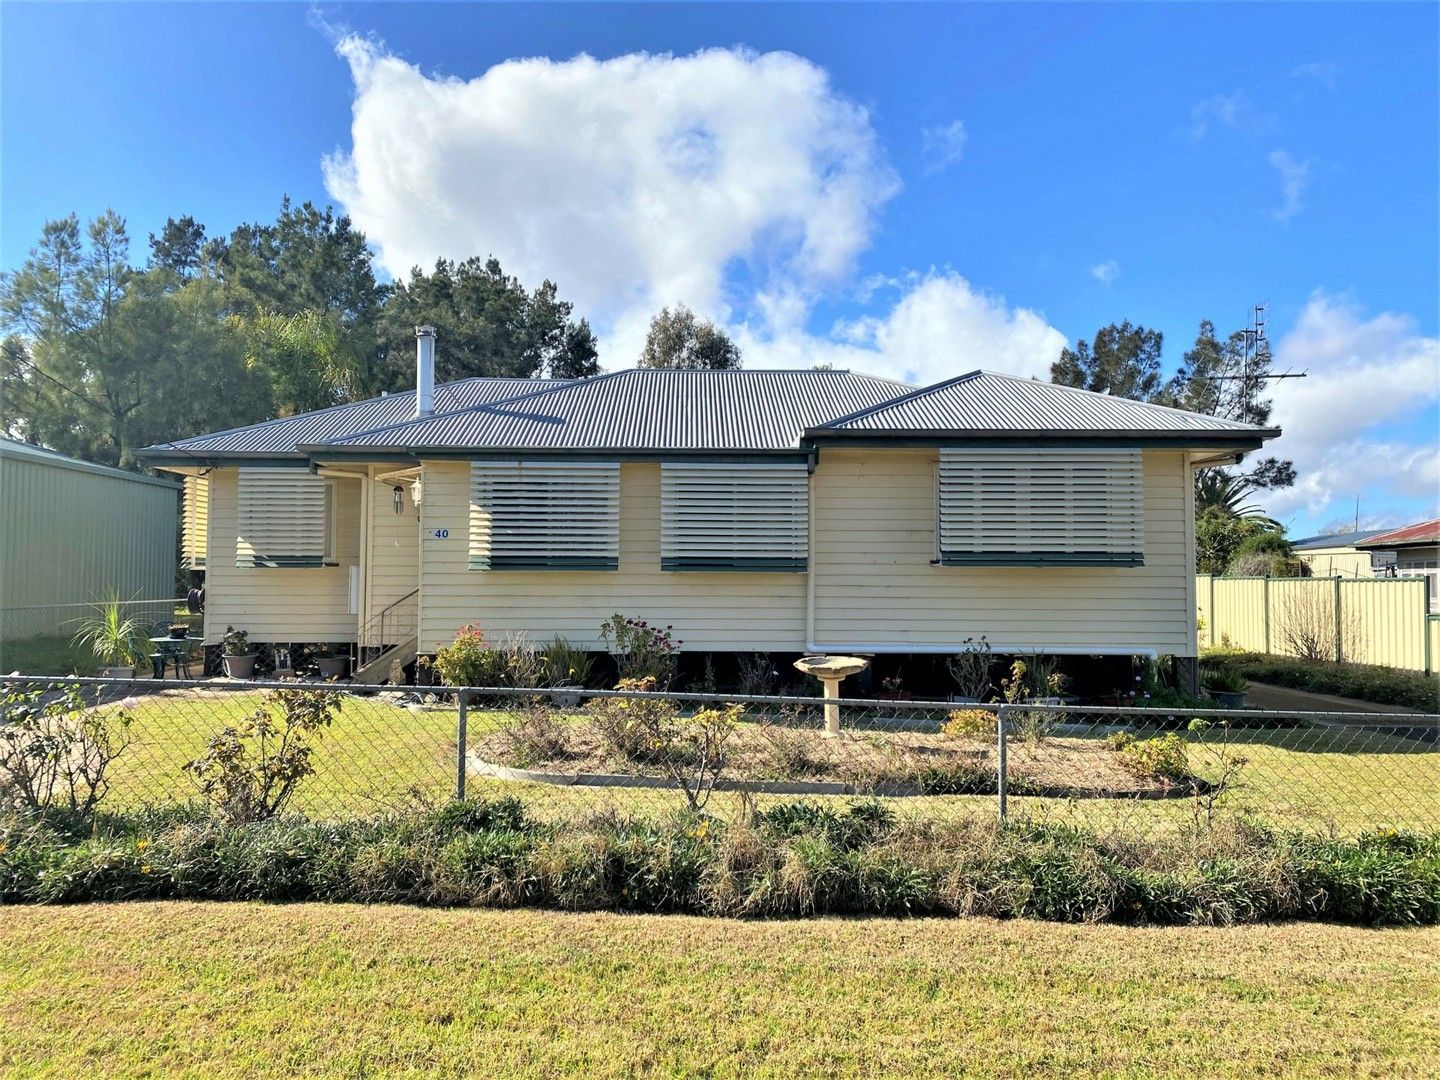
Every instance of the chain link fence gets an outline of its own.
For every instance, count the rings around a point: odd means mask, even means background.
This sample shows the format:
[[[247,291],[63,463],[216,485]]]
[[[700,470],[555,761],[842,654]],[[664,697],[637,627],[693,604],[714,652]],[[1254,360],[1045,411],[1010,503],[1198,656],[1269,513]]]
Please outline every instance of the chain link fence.
[[[213,779],[227,762],[289,779],[279,809],[324,820],[401,812],[457,797],[519,797],[536,817],[559,820],[605,812],[634,817],[699,811],[718,818],[796,800],[842,806],[879,798],[898,814],[941,820],[977,816],[1066,824],[1109,835],[1143,837],[1226,816],[1242,816],[1282,829],[1345,837],[1382,829],[1440,831],[1440,716],[983,704],[539,689],[369,687],[301,682],[7,678],[0,706],[0,797],[13,801],[36,789],[56,799],[99,769],[97,807],[119,812],[215,799]],[[303,703],[311,690],[329,693],[323,723],[302,724]]]

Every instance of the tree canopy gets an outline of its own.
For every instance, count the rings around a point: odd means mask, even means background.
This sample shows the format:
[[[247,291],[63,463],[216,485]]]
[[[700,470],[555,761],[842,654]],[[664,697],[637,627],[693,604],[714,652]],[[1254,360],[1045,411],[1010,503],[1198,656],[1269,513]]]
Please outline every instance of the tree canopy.
[[[709,320],[700,320],[687,306],[680,304],[673,311],[667,306],[652,318],[639,366],[649,368],[692,369],[732,369],[741,367],[741,354],[739,349],[722,330]]]
[[[47,223],[24,265],[0,276],[0,426],[6,434],[97,462],[133,467],[136,447],[351,401],[413,385],[414,326],[429,323],[440,329],[436,377],[446,380],[478,375],[577,377],[599,372],[593,330],[548,279],[531,291],[493,258],[441,263],[390,286],[378,280],[366,239],[343,214],[286,199],[274,221],[242,223],[227,235],[213,236],[191,215],[172,217],[149,240],[144,265],[133,262],[124,219],[110,210],[83,228],[75,215]]]
[[[1269,423],[1273,403],[1264,395],[1270,380],[1272,359],[1267,341],[1238,331],[1221,341],[1210,320],[1201,321],[1195,341],[1174,374],[1162,380],[1161,354],[1163,334],[1125,321],[1098,329],[1093,346],[1082,338],[1073,348],[1066,346],[1050,369],[1053,382],[1258,425]],[[1240,467],[1201,469],[1196,474],[1197,535],[1201,538],[1199,569],[1219,572],[1248,528],[1234,525],[1238,519],[1255,519],[1258,526],[1279,528],[1247,500],[1261,490],[1288,487],[1297,479],[1293,462],[1267,456]]]

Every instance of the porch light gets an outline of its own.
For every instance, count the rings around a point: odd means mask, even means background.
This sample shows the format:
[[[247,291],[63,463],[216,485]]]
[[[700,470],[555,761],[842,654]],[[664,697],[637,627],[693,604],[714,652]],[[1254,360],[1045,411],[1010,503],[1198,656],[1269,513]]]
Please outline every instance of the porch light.
[[[392,504],[393,510],[396,515],[401,515],[404,510],[404,490],[402,486],[397,485],[392,488]]]

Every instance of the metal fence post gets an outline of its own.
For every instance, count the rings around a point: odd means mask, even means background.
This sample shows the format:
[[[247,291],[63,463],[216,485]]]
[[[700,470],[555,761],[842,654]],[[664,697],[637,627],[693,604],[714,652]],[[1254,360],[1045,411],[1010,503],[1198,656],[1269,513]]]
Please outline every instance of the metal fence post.
[[[1262,607],[1264,652],[1267,654],[1271,653],[1271,583],[1268,571],[1263,583],[1263,594]]]
[[[1338,574],[1334,579],[1334,619],[1335,641],[1335,659],[1338,664],[1343,661],[1342,629],[1342,609],[1341,578]]]
[[[997,786],[998,818],[1002,824],[1006,821],[1008,812],[1007,803],[1007,718],[1005,705],[1000,705],[997,711]]]
[[[466,793],[467,756],[467,730],[469,693],[463,690],[458,695],[457,747],[456,760],[456,779],[455,788],[457,800],[464,800]]]

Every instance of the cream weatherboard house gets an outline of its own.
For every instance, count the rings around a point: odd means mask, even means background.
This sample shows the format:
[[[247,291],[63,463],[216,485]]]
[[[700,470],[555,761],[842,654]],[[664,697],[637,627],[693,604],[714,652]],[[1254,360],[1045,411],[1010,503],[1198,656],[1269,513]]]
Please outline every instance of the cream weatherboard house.
[[[472,379],[433,387],[433,333],[421,329],[417,390],[148,448],[146,462],[185,478],[185,554],[206,575],[208,641],[233,624],[266,643],[349,642],[359,646],[372,674],[444,644],[467,622],[494,638],[516,631],[601,648],[600,624],[616,611],[683,629],[684,650],[945,654],[983,634],[997,653],[1174,655],[1185,679],[1196,655],[1192,472],[1199,466],[1230,462],[1278,431],[978,370],[922,389],[843,370],[628,370],[571,381]]]

